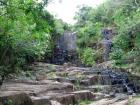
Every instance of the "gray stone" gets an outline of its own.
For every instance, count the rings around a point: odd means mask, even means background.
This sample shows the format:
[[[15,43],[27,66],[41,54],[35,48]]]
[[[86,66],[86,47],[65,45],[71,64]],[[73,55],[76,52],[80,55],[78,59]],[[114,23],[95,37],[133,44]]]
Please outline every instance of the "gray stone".
[[[34,105],[51,105],[51,101],[49,99],[42,97],[31,97],[32,101]]]

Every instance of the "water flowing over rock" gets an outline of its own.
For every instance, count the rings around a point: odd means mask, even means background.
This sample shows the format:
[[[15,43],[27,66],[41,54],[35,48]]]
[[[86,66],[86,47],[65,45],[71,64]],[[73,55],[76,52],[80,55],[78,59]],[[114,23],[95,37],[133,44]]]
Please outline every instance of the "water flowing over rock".
[[[66,62],[70,62],[75,63],[76,61],[77,54],[76,53],[77,44],[76,43],[77,37],[75,32],[65,32],[64,34],[59,37],[56,41],[56,43],[52,57],[51,62],[51,63],[61,65],[65,63]]]
[[[100,43],[103,47],[103,58],[104,62],[109,60],[109,53],[111,52],[112,42],[111,40],[112,36],[112,29],[108,28],[106,29],[104,29],[102,33],[103,37],[103,39]]]
[[[57,41],[57,45],[59,45],[61,49],[66,50],[71,52],[72,51],[76,51],[77,45],[76,44],[77,36],[76,38],[76,33],[74,32],[64,32],[64,33]]]

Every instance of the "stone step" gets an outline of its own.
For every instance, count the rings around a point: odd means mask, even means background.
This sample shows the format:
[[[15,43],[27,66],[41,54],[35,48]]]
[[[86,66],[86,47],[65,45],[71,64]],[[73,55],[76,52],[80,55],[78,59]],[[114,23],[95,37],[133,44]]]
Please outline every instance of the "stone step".
[[[54,100],[64,105],[73,105],[77,103],[82,100],[95,100],[95,98],[97,94],[94,94],[88,90],[80,90],[82,91],[68,92],[69,93],[59,92],[60,93],[53,91],[47,93],[41,94],[37,97],[39,97],[46,98],[50,100]]]

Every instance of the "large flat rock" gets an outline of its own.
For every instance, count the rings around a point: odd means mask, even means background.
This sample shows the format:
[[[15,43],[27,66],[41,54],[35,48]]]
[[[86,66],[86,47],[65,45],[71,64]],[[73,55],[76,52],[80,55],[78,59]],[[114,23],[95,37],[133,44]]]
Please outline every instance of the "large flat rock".
[[[26,93],[30,95],[37,95],[48,91],[55,90],[63,90],[69,92],[73,91],[73,89],[74,89],[72,84],[68,83],[63,83],[55,82],[49,83],[45,83],[45,82],[44,80],[44,84],[35,84],[21,83],[5,83],[2,88],[2,90],[7,91],[17,91],[21,92],[21,91]]]

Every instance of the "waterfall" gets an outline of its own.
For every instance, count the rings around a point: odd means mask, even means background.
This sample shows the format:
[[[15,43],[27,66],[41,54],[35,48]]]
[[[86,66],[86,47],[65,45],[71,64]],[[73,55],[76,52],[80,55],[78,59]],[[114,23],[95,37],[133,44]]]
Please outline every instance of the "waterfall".
[[[104,29],[102,33],[103,37],[103,40],[101,42],[104,48],[103,56],[103,60],[106,61],[110,60],[109,59],[109,54],[111,51],[112,43],[111,39],[112,29]]]
[[[77,36],[76,38],[76,33],[74,32],[65,32],[64,34],[59,37],[56,41],[56,45],[54,51],[54,53],[52,59],[52,63],[61,65],[66,62],[69,61],[75,61],[75,57],[74,57],[76,53],[77,43],[76,45]]]
[[[123,91],[129,93],[127,94],[132,94],[137,91],[136,86],[134,84],[130,84],[128,77],[125,73],[121,72],[116,72],[112,70],[106,69],[102,71],[101,70],[102,82],[100,82],[104,85],[116,85],[124,87],[122,88],[126,90]]]

